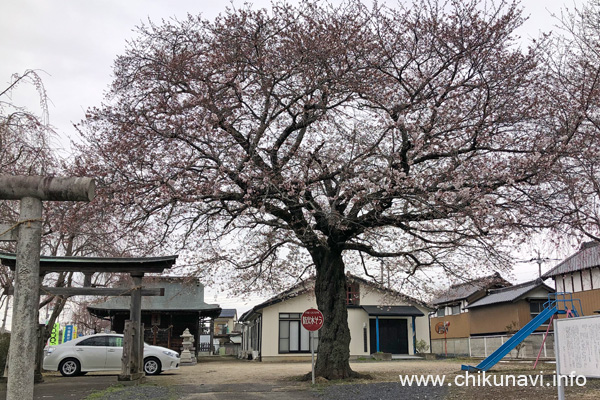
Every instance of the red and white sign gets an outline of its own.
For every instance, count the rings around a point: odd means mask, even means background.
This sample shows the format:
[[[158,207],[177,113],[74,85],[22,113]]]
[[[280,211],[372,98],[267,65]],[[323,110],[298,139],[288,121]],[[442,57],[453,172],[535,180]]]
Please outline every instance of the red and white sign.
[[[306,330],[311,331],[316,331],[320,329],[323,325],[324,320],[323,315],[319,310],[315,309],[308,309],[302,314],[301,321],[302,325]]]

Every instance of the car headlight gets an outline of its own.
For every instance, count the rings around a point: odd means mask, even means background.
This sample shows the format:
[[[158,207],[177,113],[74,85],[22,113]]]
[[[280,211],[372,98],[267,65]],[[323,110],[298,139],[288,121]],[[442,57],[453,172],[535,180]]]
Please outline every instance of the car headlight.
[[[169,351],[164,351],[162,352],[168,356],[172,357],[176,357],[177,355],[176,353]]]
[[[49,347],[47,350],[47,354],[51,354],[55,349],[54,347]]]

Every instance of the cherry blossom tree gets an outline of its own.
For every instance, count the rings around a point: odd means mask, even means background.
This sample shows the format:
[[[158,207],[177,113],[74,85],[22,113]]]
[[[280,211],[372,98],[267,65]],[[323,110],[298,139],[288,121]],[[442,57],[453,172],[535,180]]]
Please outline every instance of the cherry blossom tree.
[[[475,1],[421,2],[405,7],[366,6],[357,0],[348,0],[338,6],[307,0],[296,6],[276,2],[270,10],[230,9],[211,22],[191,15],[187,20],[144,25],[115,64],[115,79],[103,106],[91,110],[80,128],[88,144],[80,150],[89,172],[98,177],[131,225],[146,232],[148,240],[188,250],[191,260],[214,276],[233,266],[240,281],[265,289],[316,274],[316,301],[326,320],[321,332],[316,374],[330,379],[355,376],[348,363],[350,334],[347,323],[345,271],[349,262],[371,276],[385,265],[394,284],[409,283],[435,268],[457,276],[469,273],[469,265],[503,268],[499,243],[520,228],[524,198],[556,159],[554,152],[568,140],[546,128],[546,69],[539,68],[540,48],[518,45],[514,32],[524,22],[517,4],[502,3],[495,8]]]
[[[569,145],[561,148],[560,156],[546,177],[544,185],[540,185],[531,203],[548,227],[552,227],[561,239],[575,237],[579,240],[600,240],[600,57],[600,2],[593,0],[588,3],[572,9],[564,9],[561,15],[557,17],[557,32],[554,36],[546,59],[553,92],[548,105],[552,112],[552,118],[548,120],[548,127],[564,137],[570,137]]]

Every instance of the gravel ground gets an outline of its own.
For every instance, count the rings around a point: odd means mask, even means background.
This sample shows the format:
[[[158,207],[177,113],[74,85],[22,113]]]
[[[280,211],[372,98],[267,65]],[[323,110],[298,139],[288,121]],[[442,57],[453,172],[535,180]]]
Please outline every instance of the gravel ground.
[[[234,385],[209,385],[203,389],[193,385],[187,385],[168,388],[148,385],[114,388],[106,391],[100,396],[94,395],[87,398],[91,400],[125,400],[142,399],[146,400],[199,399],[263,399],[268,398],[277,399],[284,398],[288,400],[294,399],[337,400],[344,400],[352,398],[371,400],[396,400],[402,398],[408,398],[417,400],[442,399],[446,397],[447,388],[441,387],[426,386],[415,388],[402,387],[399,383],[389,382],[385,383],[363,384],[346,384],[329,386],[322,390],[304,390],[285,392],[281,388],[263,384],[260,388],[255,385],[245,385],[238,387]]]
[[[317,400],[358,398],[363,399],[399,399],[494,400],[502,399],[535,400],[556,398],[556,388],[543,386],[513,387],[460,387],[456,385],[439,387],[427,386],[403,387],[399,380],[399,375],[445,374],[450,380],[460,373],[461,360],[442,360],[432,361],[408,360],[385,362],[354,362],[350,365],[355,371],[371,375],[371,380],[358,380],[351,382],[330,382],[320,378],[314,388],[308,381],[300,381],[299,377],[310,371],[310,363],[264,363],[216,358],[216,361],[206,361],[194,366],[166,372],[157,376],[149,376],[145,384],[137,386],[123,386],[115,373],[94,373],[72,378],[64,378],[55,372],[44,374],[45,382],[35,386],[34,400],[124,400],[135,399],[162,400],[228,400],[279,399],[292,400],[313,399]],[[566,397],[581,400],[600,400],[600,380],[589,380],[585,387],[568,388]],[[540,374],[531,370],[531,362],[512,362],[500,364],[494,368],[493,374]],[[555,366],[548,363],[537,368],[551,375]],[[0,385],[0,400],[6,398],[5,385]],[[550,375],[545,380],[550,383]]]
[[[409,399],[434,399],[438,400],[446,397],[447,387],[422,386],[418,387],[406,387],[394,382],[384,383],[339,385],[331,386],[326,389],[320,394],[320,398],[331,400],[362,399],[367,400],[395,400],[404,398]]]
[[[119,387],[113,387],[104,391],[100,394],[95,394],[88,397],[88,399],[99,400],[149,400],[164,400],[179,399],[179,394],[171,387],[165,387],[150,385],[137,385],[139,386]]]

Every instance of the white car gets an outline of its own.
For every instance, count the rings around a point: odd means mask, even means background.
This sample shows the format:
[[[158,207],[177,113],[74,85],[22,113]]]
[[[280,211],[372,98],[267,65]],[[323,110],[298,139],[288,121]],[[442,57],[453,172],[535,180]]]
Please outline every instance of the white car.
[[[64,376],[75,376],[84,374],[91,371],[104,371],[121,370],[121,361],[123,350],[123,335],[115,334],[94,334],[96,335],[83,336],[56,346],[47,346],[44,350],[43,370],[58,371]],[[155,375],[167,370],[178,369],[180,361],[178,353],[167,348],[144,344],[144,363],[143,368],[146,375]]]

